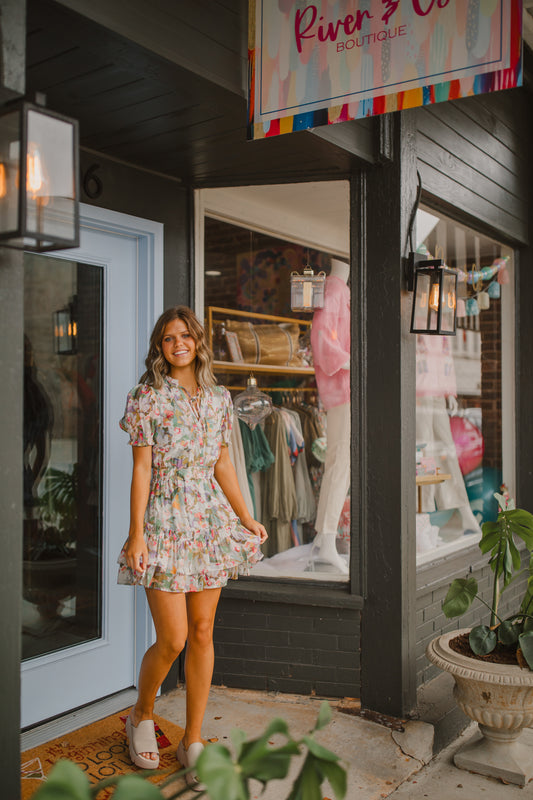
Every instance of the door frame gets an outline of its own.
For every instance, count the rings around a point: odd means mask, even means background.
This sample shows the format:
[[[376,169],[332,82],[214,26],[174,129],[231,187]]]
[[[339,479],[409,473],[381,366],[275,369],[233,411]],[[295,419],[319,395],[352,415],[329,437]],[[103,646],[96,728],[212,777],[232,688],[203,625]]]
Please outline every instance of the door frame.
[[[137,258],[135,361],[136,376],[140,375],[153,325],[163,309],[164,246],[164,224],[131,215],[81,203],[80,208],[80,227],[130,238],[136,240]],[[144,593],[134,589],[134,613],[135,625],[134,648],[132,655],[132,672],[135,681],[143,654],[156,638]],[[102,557],[107,560],[116,558],[116,553],[111,553],[109,539],[106,535],[111,499],[104,477],[109,474],[111,457],[110,446],[106,440],[110,422],[104,416],[103,467],[104,480],[103,495],[103,536]],[[106,336],[106,324],[109,312],[107,292],[104,288],[104,370],[103,403],[104,415],[109,408],[109,381],[104,379],[110,344]],[[62,650],[21,663],[22,674],[65,657],[66,651]],[[95,264],[98,260],[79,252],[79,248],[45,253],[53,258]],[[102,589],[102,606],[103,612],[101,642],[106,639],[109,627],[109,616],[112,612],[108,583],[104,582]],[[87,642],[71,648],[79,653],[99,645],[95,642]],[[96,698],[88,704],[97,703],[100,698]]]

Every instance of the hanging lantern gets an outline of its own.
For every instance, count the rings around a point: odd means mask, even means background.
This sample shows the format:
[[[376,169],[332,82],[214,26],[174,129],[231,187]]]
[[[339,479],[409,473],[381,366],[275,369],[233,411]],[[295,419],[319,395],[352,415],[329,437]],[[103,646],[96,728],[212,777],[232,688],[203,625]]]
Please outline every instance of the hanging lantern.
[[[477,298],[479,310],[481,311],[489,309],[490,305],[490,299],[489,295],[485,290],[479,293]]]
[[[477,300],[474,296],[466,301],[466,312],[467,316],[479,316],[479,308]]]
[[[497,280],[490,283],[488,287],[488,294],[491,299],[500,299],[501,295],[501,287]]]
[[[54,345],[54,350],[57,355],[75,355],[77,352],[77,331],[76,308],[76,297],[66,307],[53,313]]]
[[[442,335],[456,335],[457,272],[447,267],[442,259],[426,260],[420,259],[416,254],[412,254],[413,282],[414,289],[411,324],[411,333]]]
[[[324,306],[324,300],[325,282],[326,276],[325,272],[320,272],[316,275],[311,267],[306,267],[301,275],[296,272],[292,272],[290,277],[291,291],[291,311],[311,312]]]
[[[459,318],[464,318],[466,315],[466,307],[464,299],[458,297],[456,303],[457,303],[456,312],[456,317]]]
[[[78,125],[76,121],[38,105],[22,102],[7,106],[0,116],[0,244],[13,248],[38,252],[76,247],[79,246]]]
[[[242,392],[235,397],[233,402],[235,413],[242,420],[253,430],[259,422],[271,413],[272,409],[272,400],[267,394],[260,391],[257,386],[257,379],[251,375],[248,380],[246,390]]]

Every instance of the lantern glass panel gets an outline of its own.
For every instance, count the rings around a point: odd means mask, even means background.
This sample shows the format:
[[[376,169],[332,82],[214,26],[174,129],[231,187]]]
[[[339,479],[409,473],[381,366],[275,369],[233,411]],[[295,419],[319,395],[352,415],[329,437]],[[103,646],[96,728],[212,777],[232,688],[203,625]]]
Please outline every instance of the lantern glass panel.
[[[453,333],[455,329],[456,303],[456,275],[445,272],[442,274],[441,289],[441,318],[440,331],[443,333]]]
[[[76,231],[74,163],[74,133],[72,124],[32,109],[28,110],[27,134],[26,216],[26,229],[30,237],[33,233],[37,239],[64,240],[74,239]]]
[[[433,269],[427,270],[416,270],[415,287],[415,298],[413,310],[412,327],[412,331],[421,332],[436,331],[438,326],[438,306],[440,290],[438,276],[437,272]]]
[[[0,120],[0,234],[17,231],[19,226],[18,184],[19,180],[20,138],[20,113],[16,111],[2,116]]]

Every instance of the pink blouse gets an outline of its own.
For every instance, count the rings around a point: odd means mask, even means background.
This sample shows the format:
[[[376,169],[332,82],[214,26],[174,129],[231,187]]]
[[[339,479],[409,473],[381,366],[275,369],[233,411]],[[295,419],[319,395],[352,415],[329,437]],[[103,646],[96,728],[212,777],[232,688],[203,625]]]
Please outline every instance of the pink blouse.
[[[334,276],[328,276],[325,285],[324,308],[315,310],[311,331],[311,342],[318,390],[325,410],[350,402],[350,370],[341,368],[350,360],[350,292],[348,287],[341,279]]]

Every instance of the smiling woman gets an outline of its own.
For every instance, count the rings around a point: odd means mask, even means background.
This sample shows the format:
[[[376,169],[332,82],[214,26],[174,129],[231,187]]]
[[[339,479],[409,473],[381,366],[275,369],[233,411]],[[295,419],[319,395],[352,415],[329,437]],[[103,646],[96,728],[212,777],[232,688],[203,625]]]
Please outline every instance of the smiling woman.
[[[185,669],[187,686],[187,717],[185,733],[177,754],[183,767],[192,767],[203,748],[201,730],[213,669],[213,624],[221,589],[230,580],[246,572],[262,557],[260,547],[267,537],[264,527],[252,518],[246,507],[228,451],[232,423],[231,400],[228,390],[216,385],[211,368],[212,356],[201,325],[191,309],[181,306],[167,310],[158,320],[151,337],[146,370],[139,383],[129,394],[121,427],[130,435],[133,457],[129,535],[119,558],[119,584],[144,586],[156,631],[156,643],[146,652],[140,669],[138,699],[128,718],[126,726],[132,762],[143,768],[158,767],[159,759],[153,721],[153,705],[160,686],[187,641]],[[193,773],[186,778],[193,787],[200,788]]]

